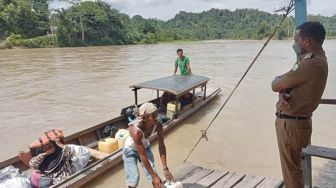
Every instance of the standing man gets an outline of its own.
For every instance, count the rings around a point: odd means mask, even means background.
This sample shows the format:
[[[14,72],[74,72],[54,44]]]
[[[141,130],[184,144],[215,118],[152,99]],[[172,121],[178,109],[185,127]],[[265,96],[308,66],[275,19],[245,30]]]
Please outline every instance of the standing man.
[[[137,163],[140,162],[144,168],[147,179],[151,181],[154,188],[161,188],[162,182],[156,171],[154,163],[154,157],[150,145],[148,138],[154,134],[157,133],[159,152],[160,157],[163,167],[163,171],[165,178],[169,181],[173,181],[173,177],[169,170],[167,165],[166,154],[166,149],[163,138],[163,128],[161,124],[157,121],[157,109],[155,105],[151,103],[143,103],[138,110],[138,114],[136,114],[136,120],[129,124],[129,129],[130,137],[126,138],[125,146],[123,149],[123,156],[127,187],[132,188],[137,187],[140,177],[138,168]]]
[[[183,55],[183,50],[181,49],[177,49],[177,53],[178,57],[176,58],[174,72],[173,76],[174,75],[175,75],[177,71],[178,67],[180,70],[181,75],[191,75],[190,61],[189,58]]]
[[[301,167],[301,153],[303,148],[310,144],[312,131],[312,122],[311,118],[313,112],[318,106],[326,85],[328,72],[327,58],[322,47],[325,37],[325,30],[322,24],[318,22],[306,22],[297,27],[294,38],[295,42],[293,47],[298,56],[298,60],[290,71],[281,76],[277,76],[272,83],[272,90],[279,93],[279,99],[276,105],[276,115],[277,117],[275,122],[278,145],[280,156],[282,172],[286,188],[303,188],[303,173]]]

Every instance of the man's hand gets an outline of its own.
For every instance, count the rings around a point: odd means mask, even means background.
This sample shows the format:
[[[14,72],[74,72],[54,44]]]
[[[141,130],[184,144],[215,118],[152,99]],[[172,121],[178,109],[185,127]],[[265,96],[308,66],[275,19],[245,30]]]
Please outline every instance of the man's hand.
[[[159,176],[157,175],[155,175],[152,179],[152,183],[154,188],[161,188],[162,184],[162,182]]]
[[[174,181],[173,175],[170,173],[169,169],[167,169],[163,171],[164,173],[164,175],[167,181],[168,180],[170,182]]]
[[[289,108],[289,103],[288,102],[291,96],[287,93],[281,92],[279,92],[279,101],[285,106],[283,107]]]
[[[272,85],[276,84],[281,78],[281,76],[276,76],[272,82]]]

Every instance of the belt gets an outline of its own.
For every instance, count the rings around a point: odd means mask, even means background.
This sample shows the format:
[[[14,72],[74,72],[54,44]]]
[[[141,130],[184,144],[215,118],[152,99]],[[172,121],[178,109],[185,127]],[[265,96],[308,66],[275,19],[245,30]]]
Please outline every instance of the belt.
[[[311,118],[309,117],[310,118],[307,117],[293,116],[288,115],[279,113],[277,113],[279,112],[275,113],[276,117],[282,119],[286,119],[301,120],[306,120]]]

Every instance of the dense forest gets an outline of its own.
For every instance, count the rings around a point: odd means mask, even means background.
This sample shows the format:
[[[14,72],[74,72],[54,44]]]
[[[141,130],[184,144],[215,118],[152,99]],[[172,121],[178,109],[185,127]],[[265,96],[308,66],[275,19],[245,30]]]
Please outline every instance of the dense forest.
[[[213,9],[199,13],[190,13],[181,11],[173,18],[167,21],[163,21],[156,19],[146,19],[139,15],[131,17],[114,9],[108,4],[102,1],[90,1],[64,0],[72,5],[65,9],[52,9],[48,6],[52,0],[0,0],[0,48],[23,47],[39,47],[109,45],[113,45],[166,42],[181,40],[202,40],[225,39],[265,39],[281,19],[281,15],[264,12],[254,9],[238,9],[234,11],[217,9]],[[315,20],[323,23],[327,31],[327,38],[336,38],[336,15],[329,17],[318,15],[310,15],[308,20]],[[279,39],[286,39],[293,36],[294,26],[294,21],[293,17],[289,17],[284,22],[274,38]]]

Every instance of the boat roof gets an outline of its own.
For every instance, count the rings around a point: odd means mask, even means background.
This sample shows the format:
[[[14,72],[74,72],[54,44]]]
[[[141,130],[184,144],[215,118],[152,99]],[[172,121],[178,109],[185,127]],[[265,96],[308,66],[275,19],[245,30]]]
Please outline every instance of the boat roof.
[[[174,76],[170,76],[157,79],[137,84],[130,86],[132,88],[139,89],[143,88],[156,90],[165,91],[171,93],[175,95],[179,95],[184,93],[196,87],[206,84],[209,80],[207,77],[198,75],[192,75],[184,76],[180,75],[176,75]]]

